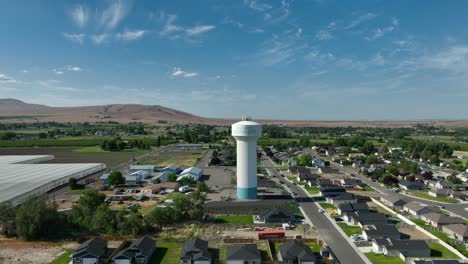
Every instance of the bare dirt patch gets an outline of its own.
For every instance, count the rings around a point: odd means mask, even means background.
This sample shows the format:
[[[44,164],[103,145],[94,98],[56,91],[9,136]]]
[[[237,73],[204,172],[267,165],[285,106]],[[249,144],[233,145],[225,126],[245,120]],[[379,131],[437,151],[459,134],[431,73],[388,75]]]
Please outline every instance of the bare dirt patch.
[[[4,239],[0,244],[0,263],[3,264],[19,263],[26,264],[46,264],[51,262],[57,257],[63,253],[67,249],[72,249],[76,248],[79,244],[72,242],[55,243],[47,242],[25,242],[13,240],[4,241]]]

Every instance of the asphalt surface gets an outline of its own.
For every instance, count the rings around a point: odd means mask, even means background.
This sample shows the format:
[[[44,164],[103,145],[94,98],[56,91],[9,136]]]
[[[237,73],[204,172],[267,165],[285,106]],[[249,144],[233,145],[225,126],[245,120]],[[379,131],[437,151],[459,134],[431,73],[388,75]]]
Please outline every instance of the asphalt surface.
[[[299,205],[303,210],[314,226],[320,235],[321,240],[325,241],[326,243],[331,249],[341,263],[346,264],[353,264],[366,263],[365,261],[348,242],[324,214],[319,212],[319,208],[314,201],[304,190],[297,186],[287,182],[286,178],[283,178],[270,159],[263,159],[262,163],[265,168],[269,169],[270,173],[275,176],[273,179],[279,179],[285,182],[288,186],[289,190],[296,194],[294,196]]]
[[[463,202],[455,204],[451,203],[444,203],[422,199],[413,196],[409,196],[401,193],[395,193],[390,189],[384,186],[377,182],[374,182],[362,175],[357,172],[354,169],[342,167],[331,161],[330,165],[335,168],[349,175],[353,174],[359,179],[373,188],[384,195],[397,195],[403,200],[407,202],[417,202],[428,205],[438,205],[442,204],[444,206],[444,210],[455,215],[468,219],[468,212],[464,209],[468,208],[468,204]]]

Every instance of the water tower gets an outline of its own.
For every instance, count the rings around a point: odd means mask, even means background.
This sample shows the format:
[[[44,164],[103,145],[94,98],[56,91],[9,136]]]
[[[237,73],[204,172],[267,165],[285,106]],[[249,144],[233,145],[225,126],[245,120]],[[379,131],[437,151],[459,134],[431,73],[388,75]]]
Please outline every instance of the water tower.
[[[261,136],[262,132],[261,125],[252,121],[248,117],[243,117],[241,121],[232,125],[232,136],[237,140],[237,199],[244,200],[253,199],[257,199],[257,139]]]

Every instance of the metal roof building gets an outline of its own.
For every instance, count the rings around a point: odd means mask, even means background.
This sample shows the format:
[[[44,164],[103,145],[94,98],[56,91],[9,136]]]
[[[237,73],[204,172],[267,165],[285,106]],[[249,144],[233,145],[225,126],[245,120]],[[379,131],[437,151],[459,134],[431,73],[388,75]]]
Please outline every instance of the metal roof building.
[[[101,163],[53,164],[37,164],[35,163],[48,161],[55,158],[51,155],[35,155],[33,156],[0,156],[0,202],[8,201],[15,205],[23,202],[27,197],[40,195],[49,191],[56,187],[66,184],[71,177],[79,179],[89,175],[106,169],[106,165]]]

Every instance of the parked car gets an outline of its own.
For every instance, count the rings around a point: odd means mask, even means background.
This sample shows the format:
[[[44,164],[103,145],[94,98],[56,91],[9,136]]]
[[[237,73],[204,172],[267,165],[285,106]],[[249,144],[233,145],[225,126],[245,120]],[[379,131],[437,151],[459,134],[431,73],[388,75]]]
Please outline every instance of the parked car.
[[[325,211],[322,209],[318,209],[319,214],[320,213],[324,213]]]
[[[362,237],[362,236],[358,234],[355,234],[350,237],[353,241],[357,242],[358,241],[365,241],[364,237]]]

